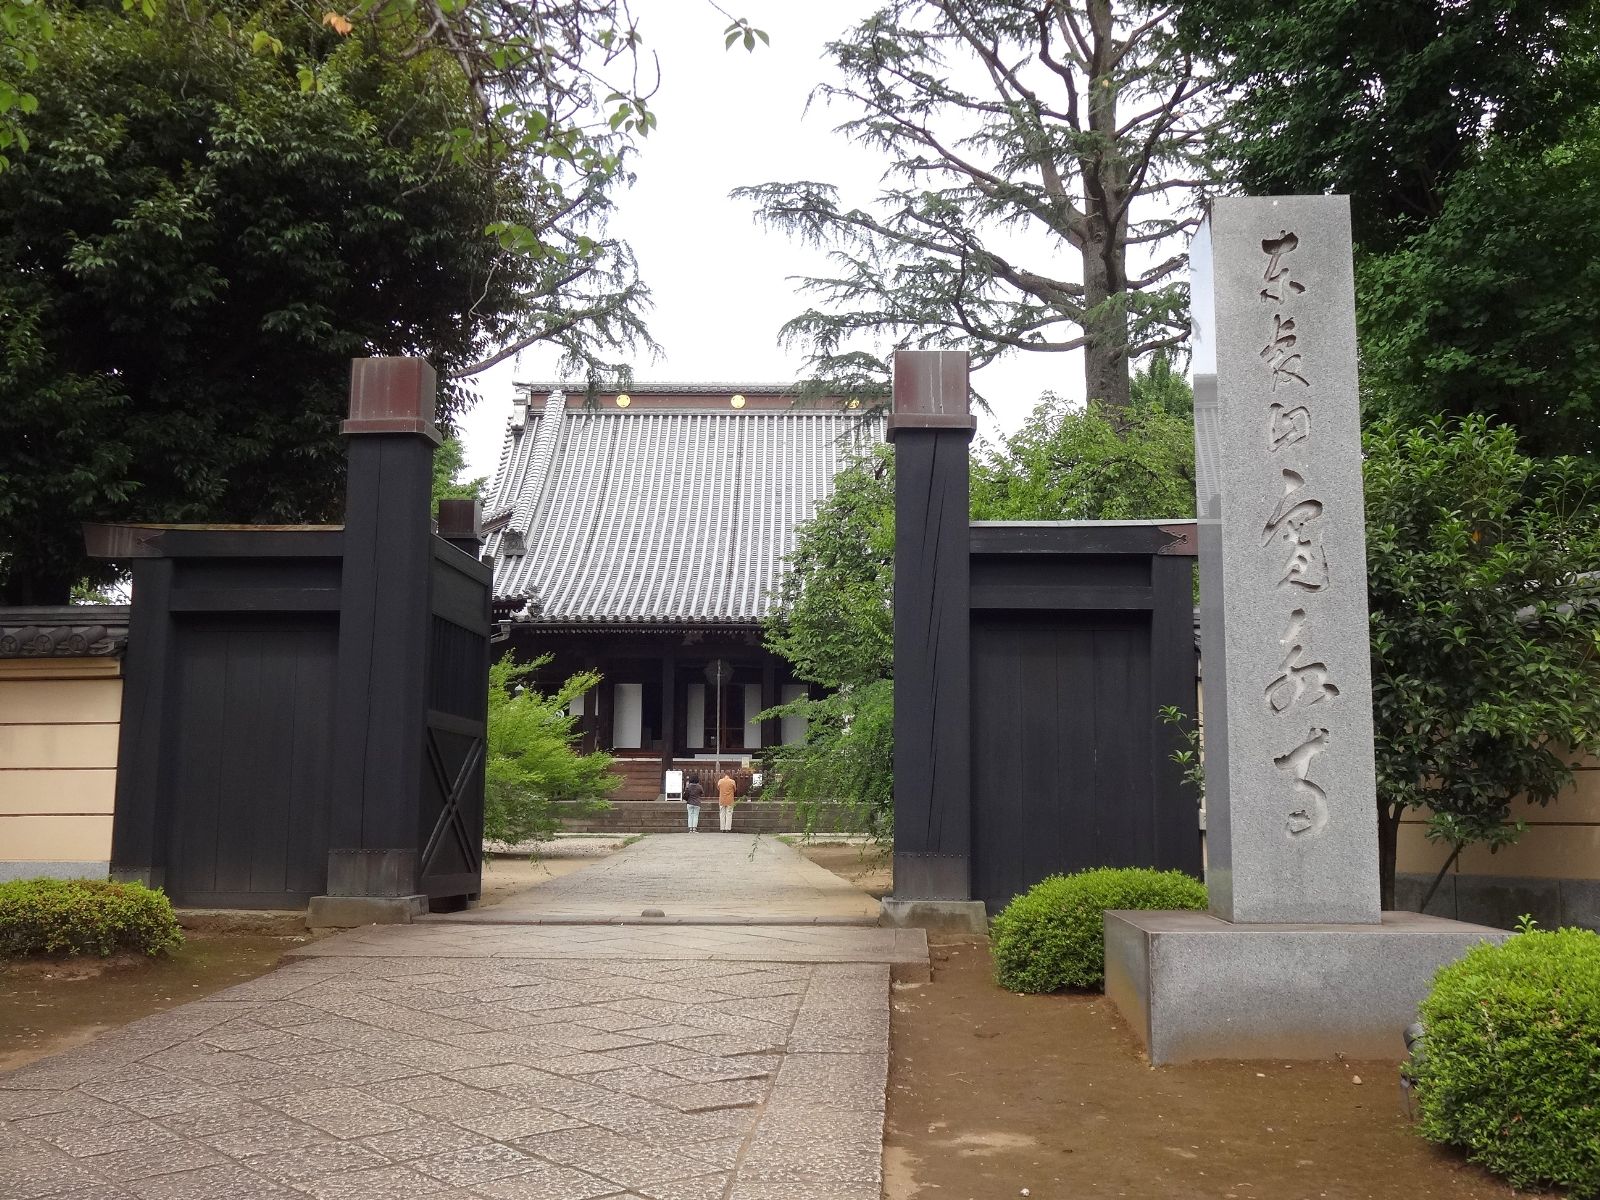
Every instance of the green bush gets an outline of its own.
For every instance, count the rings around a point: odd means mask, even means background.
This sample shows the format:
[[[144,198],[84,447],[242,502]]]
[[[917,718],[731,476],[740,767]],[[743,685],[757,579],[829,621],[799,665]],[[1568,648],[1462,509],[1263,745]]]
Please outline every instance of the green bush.
[[[1067,987],[1102,987],[1104,980],[1103,914],[1107,909],[1188,910],[1205,909],[1208,899],[1204,885],[1181,872],[1133,868],[1100,868],[1069,875],[1051,876],[1011,902],[992,922],[992,949],[998,984],[1012,991],[1028,993],[1054,992]]]
[[[1522,932],[1499,946],[1482,944],[1440,971],[1420,1012],[1426,1035],[1420,1061],[1408,1069],[1419,1094],[1422,1134],[1433,1141],[1465,1148],[1473,1159],[1523,1189],[1553,1184],[1569,1190],[1571,1198],[1600,1196],[1600,934],[1580,929]]]
[[[0,883],[0,957],[65,954],[91,954],[101,956],[124,950],[154,955],[176,949],[184,941],[165,893],[134,883],[39,878]]]

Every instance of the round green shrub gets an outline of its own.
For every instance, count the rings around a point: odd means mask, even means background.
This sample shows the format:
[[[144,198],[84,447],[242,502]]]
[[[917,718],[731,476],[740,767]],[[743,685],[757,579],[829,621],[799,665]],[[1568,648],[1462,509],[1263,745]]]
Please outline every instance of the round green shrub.
[[[154,955],[176,949],[184,941],[165,893],[132,883],[38,878],[0,883],[0,957],[88,954],[104,957],[120,950]]]
[[[1103,912],[1118,909],[1171,910],[1202,910],[1209,902],[1204,885],[1183,872],[1132,868],[1099,868],[1070,875],[1050,876],[1013,901],[993,920],[991,942],[997,981],[1008,990],[1026,993],[1054,992],[1068,987],[1097,988],[1104,984]]]
[[[1553,1185],[1567,1189],[1571,1198],[1600,1196],[1600,934],[1573,928],[1519,933],[1500,946],[1482,944],[1440,970],[1420,1013],[1426,1035],[1420,1060],[1409,1068],[1419,1096],[1422,1134],[1433,1141],[1465,1148],[1471,1158],[1522,1189]]]

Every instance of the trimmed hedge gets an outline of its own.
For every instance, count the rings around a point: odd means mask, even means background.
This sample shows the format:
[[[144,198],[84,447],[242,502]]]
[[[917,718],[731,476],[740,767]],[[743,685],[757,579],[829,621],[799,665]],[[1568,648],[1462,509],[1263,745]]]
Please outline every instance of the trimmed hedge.
[[[120,950],[154,955],[175,949],[184,943],[170,903],[163,892],[132,883],[38,878],[0,883],[0,957],[90,954],[104,957]]]
[[[1600,933],[1571,928],[1554,931],[1526,930],[1498,946],[1483,943],[1440,971],[1420,1013],[1426,1035],[1420,1061],[1407,1068],[1417,1087],[1423,1135],[1433,1141],[1465,1148],[1470,1157],[1520,1189],[1555,1185],[1568,1190],[1571,1198],[1600,1196]]]
[[[1181,872],[1133,868],[1099,868],[1070,875],[1051,876],[1011,902],[993,921],[991,942],[997,982],[1008,990],[1026,993],[1055,992],[1067,987],[1098,988],[1104,985],[1104,945],[1103,914],[1107,909],[1196,910],[1207,908],[1208,899],[1204,884]]]

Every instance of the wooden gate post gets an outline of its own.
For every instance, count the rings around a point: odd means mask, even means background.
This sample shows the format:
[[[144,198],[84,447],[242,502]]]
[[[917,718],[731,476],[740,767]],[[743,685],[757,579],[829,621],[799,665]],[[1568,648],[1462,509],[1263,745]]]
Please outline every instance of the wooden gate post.
[[[327,895],[311,898],[307,923],[314,926],[406,922],[428,909],[419,887],[419,845],[428,705],[426,651],[430,632],[431,498],[433,454],[442,437],[434,425],[436,376],[428,362],[413,358],[355,359],[352,368],[350,415],[341,428],[350,437],[335,716],[335,736]]]
[[[896,504],[894,615],[895,706],[894,799],[894,895],[884,906],[889,921],[912,924],[983,922],[982,903],[971,903],[971,833],[969,477],[968,448],[976,426],[969,405],[968,354],[955,351],[899,351],[894,359],[893,406],[886,434],[896,447]]]

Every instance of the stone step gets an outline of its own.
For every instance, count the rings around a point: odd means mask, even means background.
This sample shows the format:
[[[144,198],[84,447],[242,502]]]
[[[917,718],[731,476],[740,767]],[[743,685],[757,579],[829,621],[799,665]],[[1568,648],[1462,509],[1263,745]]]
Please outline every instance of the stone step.
[[[610,809],[597,813],[562,816],[562,826],[565,831],[609,834],[686,832],[686,808],[681,802],[660,800],[640,801],[616,800]],[[775,801],[740,802],[734,809],[733,826],[736,832],[772,834],[802,832],[802,824],[791,806]],[[843,809],[828,809],[818,818],[817,827],[831,833],[848,829],[849,823]],[[717,829],[718,824],[717,804],[711,803],[701,807],[701,828]]]

